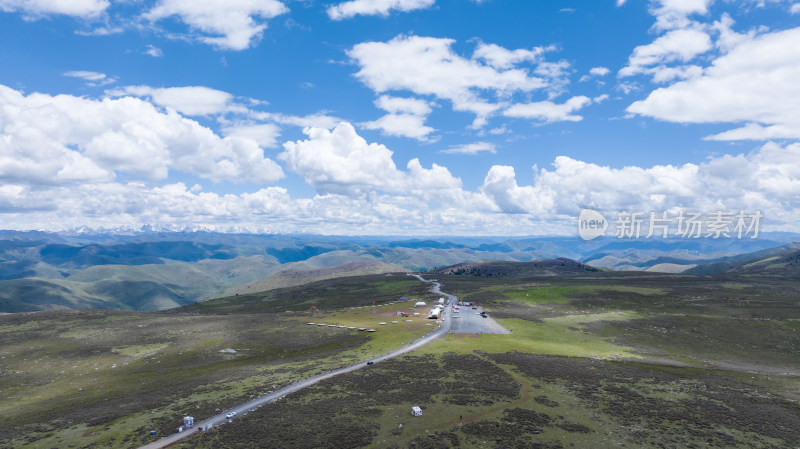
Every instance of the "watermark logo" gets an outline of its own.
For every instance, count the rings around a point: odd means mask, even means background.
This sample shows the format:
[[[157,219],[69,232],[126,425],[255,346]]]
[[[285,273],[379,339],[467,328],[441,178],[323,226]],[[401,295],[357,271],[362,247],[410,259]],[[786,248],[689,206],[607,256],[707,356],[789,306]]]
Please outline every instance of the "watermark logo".
[[[590,240],[604,235],[609,226],[609,223],[601,213],[597,211],[588,209],[582,209],[578,219],[578,232],[580,237],[584,240]]]
[[[613,235],[619,239],[630,238],[637,239],[666,238],[673,237],[685,239],[712,238],[710,239],[731,238],[741,239],[747,237],[754,239],[758,237],[763,216],[762,211],[717,211],[706,213],[680,210],[676,213],[662,212],[635,212],[627,211],[617,213]],[[588,209],[582,209],[578,218],[578,234],[584,240],[590,240],[605,235],[610,224],[600,212]]]

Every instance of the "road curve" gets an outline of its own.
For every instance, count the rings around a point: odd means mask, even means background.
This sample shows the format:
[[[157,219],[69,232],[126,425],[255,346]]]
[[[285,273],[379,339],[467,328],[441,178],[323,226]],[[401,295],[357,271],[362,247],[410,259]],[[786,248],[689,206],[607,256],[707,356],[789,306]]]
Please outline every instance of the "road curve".
[[[199,428],[215,427],[227,421],[226,415],[234,411],[238,416],[281,398],[288,394],[295,392],[321,381],[342,374],[366,367],[366,360],[352,365],[319,375],[294,383],[268,394],[264,395],[220,413],[203,421],[195,423],[194,429],[188,429],[180,433],[176,433],[140,447],[140,449],[160,449],[168,446],[199,432]],[[442,311],[441,327],[410,344],[385,354],[369,359],[374,363],[389,359],[417,349],[437,339],[450,331],[451,319],[446,315],[447,307]],[[446,306],[456,302],[457,296],[440,291],[441,284],[433,280],[426,280],[419,275],[412,275],[423,282],[432,283],[431,292],[447,298]]]

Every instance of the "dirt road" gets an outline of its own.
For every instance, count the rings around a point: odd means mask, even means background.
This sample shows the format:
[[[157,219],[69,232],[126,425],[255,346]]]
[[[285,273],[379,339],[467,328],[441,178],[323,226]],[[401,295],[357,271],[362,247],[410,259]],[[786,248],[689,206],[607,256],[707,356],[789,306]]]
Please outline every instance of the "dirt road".
[[[157,449],[164,448],[192,435],[210,427],[215,427],[228,421],[227,415],[231,413],[237,413],[233,419],[238,419],[242,414],[272,402],[286,395],[300,390],[323,380],[359,369],[367,367],[368,360],[375,363],[401,355],[419,348],[431,342],[448,333],[451,327],[451,317],[447,311],[452,309],[451,305],[457,303],[457,297],[440,291],[441,283],[427,280],[418,275],[413,275],[423,282],[428,282],[433,284],[431,291],[447,298],[445,310],[442,316],[441,326],[436,330],[408,345],[385,354],[333,371],[300,381],[268,394],[239,405],[212,417],[196,423],[193,429],[188,429],[180,433],[176,433],[141,447],[140,449]]]

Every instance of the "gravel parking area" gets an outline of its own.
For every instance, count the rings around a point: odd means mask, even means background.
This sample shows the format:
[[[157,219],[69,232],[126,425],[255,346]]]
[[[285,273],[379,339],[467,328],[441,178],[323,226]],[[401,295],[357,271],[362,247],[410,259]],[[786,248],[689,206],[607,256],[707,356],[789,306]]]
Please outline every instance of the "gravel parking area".
[[[451,329],[451,333],[473,333],[496,334],[508,334],[510,332],[494,320],[491,316],[483,317],[479,314],[484,310],[479,306],[476,310],[469,306],[458,306],[459,310],[455,311],[452,306],[449,306],[446,319],[452,320]]]

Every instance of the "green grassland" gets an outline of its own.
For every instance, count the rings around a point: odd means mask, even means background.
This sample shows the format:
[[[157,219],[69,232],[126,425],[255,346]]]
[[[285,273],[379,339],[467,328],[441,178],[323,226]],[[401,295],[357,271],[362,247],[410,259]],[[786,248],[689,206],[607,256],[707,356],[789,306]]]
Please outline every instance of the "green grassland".
[[[220,296],[226,288],[260,279],[279,269],[279,265],[262,256],[251,256],[222,260],[204,260],[194,263],[177,262],[139,265],[98,265],[79,270],[64,271],[49,278],[30,277],[0,281],[0,312],[30,312],[44,310],[87,309],[110,309],[158,311]]]
[[[798,271],[771,268],[767,273],[697,275],[577,271],[526,277],[436,274],[444,290],[481,305],[512,333],[507,335],[449,335],[415,352],[316,384],[180,444],[189,448],[440,448],[693,447],[794,448],[800,444],[800,291]],[[0,371],[0,416],[4,421],[0,447],[134,447],[151,439],[148,429],[171,433],[186,413],[201,419],[227,407],[295,380],[372,357],[412,341],[434,328],[430,319],[396,317],[396,311],[408,311],[416,299],[432,300],[428,285],[401,274],[336,279],[205,302],[162,313],[104,312],[54,312],[0,317]],[[304,323],[308,322],[377,329],[372,333]],[[423,417],[411,417],[411,406],[423,407]],[[238,354],[219,353],[222,348],[237,348]]]
[[[408,310],[415,300],[433,298],[420,281],[409,282],[406,276],[360,279],[360,291],[347,297],[350,303],[370,303],[368,307],[347,310],[326,308],[324,295],[318,292],[319,302],[305,298],[302,308],[315,303],[320,312],[247,313],[201,314],[188,309],[167,313],[108,311],[60,311],[0,316],[0,419],[0,447],[50,448],[55,447],[135,447],[154,438],[147,433],[152,429],[160,435],[173,432],[187,413],[201,419],[259,395],[304,378],[364,360],[402,346],[431,331],[431,322],[421,317],[392,324],[397,310]],[[373,333],[338,328],[306,325],[308,321],[378,329]],[[400,294],[413,299],[395,303]],[[236,354],[222,353],[222,349],[236,349]],[[314,290],[306,286],[302,294]],[[356,301],[361,293],[369,296]]]
[[[336,278],[402,272],[403,268],[397,265],[374,261],[362,262],[348,263],[331,267],[318,268],[310,267],[303,269],[291,268],[280,271],[264,279],[229,288],[225,293],[226,296],[238,294],[258,293],[269,290],[296,286],[318,281]]]
[[[504,335],[481,335],[479,347],[475,346],[475,335],[453,334],[446,336],[443,344],[436,344],[420,349],[421,353],[455,352],[461,354],[470,353],[477,349],[492,353],[515,351],[527,353],[590,357],[613,359],[622,357],[635,358],[640,357],[629,348],[614,344],[607,338],[584,331],[585,325],[595,322],[613,322],[631,320],[635,315],[611,312],[599,314],[574,315],[548,318],[536,323],[521,319],[513,318],[498,320],[513,333]]]
[[[1,330],[5,343],[0,351],[2,364],[0,414],[3,418],[4,447],[52,447],[78,442],[80,446],[91,443],[118,447],[151,427],[162,433],[174,431],[176,417],[183,414],[210,416],[216,408],[230,406],[253,394],[259,394],[274,385],[283,385],[321,368],[335,365],[334,356],[345,349],[358,347],[366,341],[366,336],[298,325],[275,316],[239,315],[234,317],[166,316],[126,312],[46,312],[33,317],[3,317]],[[220,353],[224,348],[237,348],[237,354]]]
[[[490,354],[442,354],[411,355],[329,380],[237,419],[216,430],[187,441],[183,446],[194,448],[275,447],[350,448],[395,448],[598,447],[789,447],[796,440],[798,419],[796,406],[757,383],[742,381],[723,372],[679,369],[657,365],[516,353]],[[423,417],[410,416],[411,406],[421,406]]]
[[[346,277],[312,282],[294,287],[280,288],[258,293],[236,295],[196,304],[180,309],[180,312],[193,312],[207,314],[245,313],[264,312],[301,311],[309,309],[313,305],[329,308],[340,308],[384,303],[403,297],[432,297],[428,290],[430,286],[402,273],[388,273],[363,276]]]
[[[508,335],[450,335],[409,355],[336,378],[243,417],[208,434],[184,443],[195,448],[237,447],[370,447],[374,448],[619,447],[797,447],[800,436],[800,287],[795,277],[694,276],[651,273],[582,273],[569,275],[522,278],[437,274],[445,290],[480,303],[512,333]],[[425,409],[422,418],[409,415],[412,405]]]

